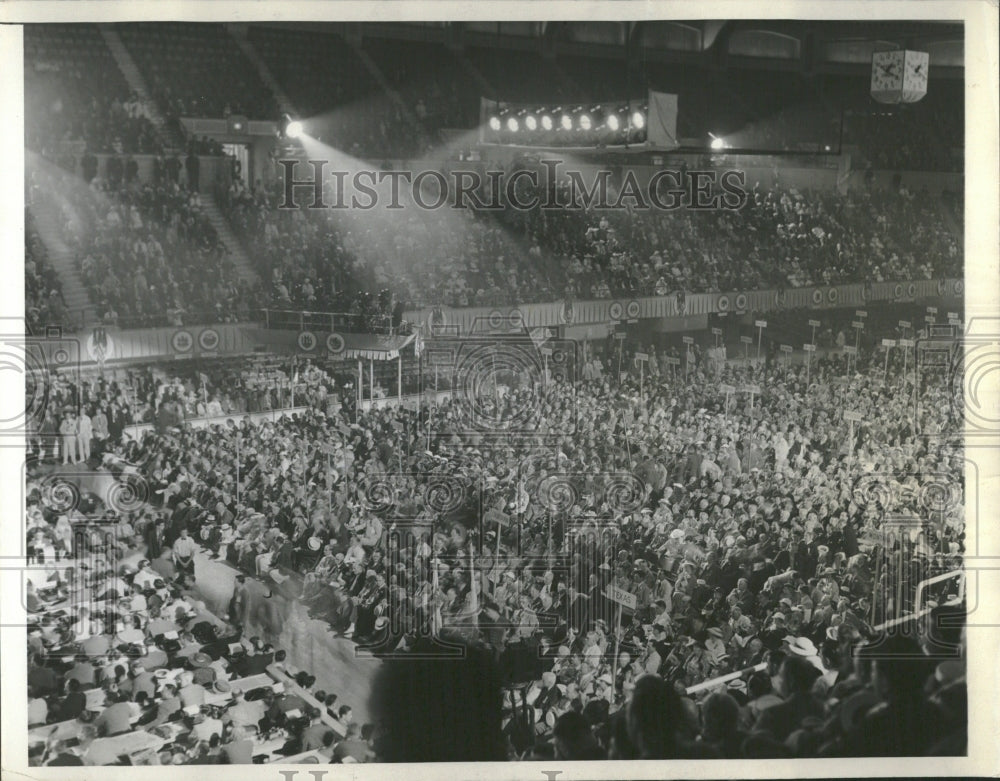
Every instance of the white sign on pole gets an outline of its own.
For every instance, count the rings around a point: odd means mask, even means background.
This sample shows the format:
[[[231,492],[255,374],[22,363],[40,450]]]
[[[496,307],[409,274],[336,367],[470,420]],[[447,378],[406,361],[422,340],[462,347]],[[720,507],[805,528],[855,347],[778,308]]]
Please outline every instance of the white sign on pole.
[[[637,608],[637,597],[625,590],[613,585],[608,585],[605,591],[605,596],[612,601],[622,605],[624,607],[634,610]]]
[[[755,321],[755,327],[760,328],[766,328],[767,326],[767,321],[765,320],[759,320]]]

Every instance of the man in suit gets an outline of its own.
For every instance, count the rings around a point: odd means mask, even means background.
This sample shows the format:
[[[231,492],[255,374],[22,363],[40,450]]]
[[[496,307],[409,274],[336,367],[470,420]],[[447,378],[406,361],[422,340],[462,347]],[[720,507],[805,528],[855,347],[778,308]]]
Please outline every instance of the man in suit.
[[[67,680],[66,684],[67,692],[60,702],[58,712],[58,721],[65,721],[79,717],[82,712],[86,709],[87,701],[86,695],[81,689],[80,683],[77,679],[73,678]]]
[[[816,680],[820,674],[819,670],[804,658],[797,656],[789,656],[784,659],[778,675],[778,691],[784,698],[783,702],[763,710],[752,731],[769,733],[775,739],[782,742],[793,732],[803,726],[804,720],[809,718],[822,719],[824,715],[823,703],[814,696],[811,691]]]

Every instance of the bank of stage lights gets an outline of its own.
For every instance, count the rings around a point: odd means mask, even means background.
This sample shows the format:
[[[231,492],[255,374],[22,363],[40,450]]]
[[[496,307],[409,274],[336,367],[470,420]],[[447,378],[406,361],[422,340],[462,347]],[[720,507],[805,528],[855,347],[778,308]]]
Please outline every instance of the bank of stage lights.
[[[630,105],[586,105],[543,107],[511,106],[499,105],[489,114],[482,140],[487,143],[523,146],[557,147],[620,146],[643,143],[647,140],[646,129],[647,106],[645,102],[634,102]]]

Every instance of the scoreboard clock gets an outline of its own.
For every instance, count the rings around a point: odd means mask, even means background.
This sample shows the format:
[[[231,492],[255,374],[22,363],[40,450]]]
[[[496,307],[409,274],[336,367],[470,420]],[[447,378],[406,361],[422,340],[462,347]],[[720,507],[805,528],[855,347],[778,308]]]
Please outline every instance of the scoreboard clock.
[[[924,52],[900,50],[874,52],[872,57],[871,94],[874,99],[883,103],[910,103],[919,101],[926,95],[929,64],[929,54]]]

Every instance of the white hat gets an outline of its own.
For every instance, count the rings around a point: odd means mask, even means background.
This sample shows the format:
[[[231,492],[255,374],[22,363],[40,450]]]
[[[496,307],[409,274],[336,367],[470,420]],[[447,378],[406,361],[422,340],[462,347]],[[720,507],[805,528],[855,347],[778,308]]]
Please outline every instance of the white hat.
[[[788,643],[789,651],[799,656],[816,656],[818,652],[814,644],[809,638],[803,637],[797,637]]]

